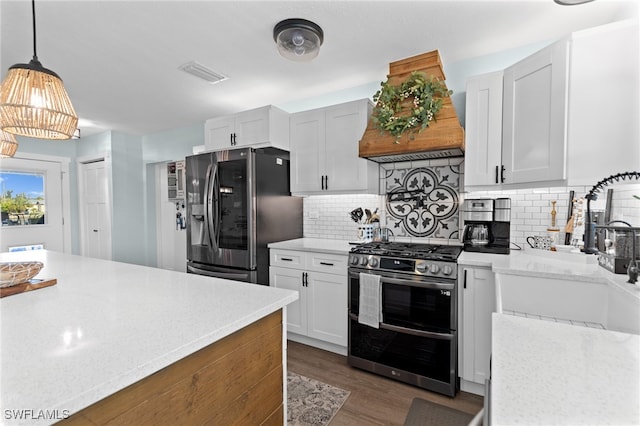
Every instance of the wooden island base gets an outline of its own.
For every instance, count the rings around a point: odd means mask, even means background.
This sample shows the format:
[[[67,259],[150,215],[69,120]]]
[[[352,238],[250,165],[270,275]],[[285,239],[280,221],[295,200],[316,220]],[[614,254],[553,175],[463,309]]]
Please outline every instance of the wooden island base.
[[[130,386],[76,413],[57,424],[70,425],[151,424],[155,425],[206,424],[227,425],[236,424],[284,425],[283,390],[282,311],[280,310],[211,345],[206,347]]]

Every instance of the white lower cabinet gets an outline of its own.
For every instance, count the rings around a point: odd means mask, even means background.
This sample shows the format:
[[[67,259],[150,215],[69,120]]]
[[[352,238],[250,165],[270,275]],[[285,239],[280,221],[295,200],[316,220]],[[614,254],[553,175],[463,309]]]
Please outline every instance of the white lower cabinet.
[[[347,256],[312,252],[270,249],[270,286],[299,291],[299,299],[287,306],[287,330],[289,339],[346,355],[347,336]]]
[[[461,390],[483,395],[485,380],[490,377],[491,338],[491,316],[496,309],[495,276],[490,267],[472,267],[460,265],[458,272],[459,281],[458,285],[459,291],[459,315],[458,338],[459,347],[458,360],[458,373],[461,380]]]

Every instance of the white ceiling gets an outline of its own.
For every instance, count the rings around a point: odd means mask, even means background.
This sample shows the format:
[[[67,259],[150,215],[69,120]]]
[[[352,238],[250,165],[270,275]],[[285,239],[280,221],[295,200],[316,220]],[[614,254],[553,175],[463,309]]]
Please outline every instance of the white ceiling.
[[[36,4],[38,57],[44,66],[58,73],[64,81],[79,117],[83,136],[110,129],[135,135],[143,135],[200,123],[209,118],[270,104],[281,105],[386,79],[389,62],[437,49],[445,64],[559,38],[573,31],[638,15],[638,0],[598,0],[579,6],[560,6],[549,0],[456,1],[452,0],[383,1],[69,1],[38,0]],[[11,64],[28,62],[32,56],[31,2],[27,0],[0,0],[0,62],[2,79]],[[310,63],[294,63],[279,56],[272,35],[274,24],[286,18],[306,18],[323,27],[325,38],[319,56]],[[193,59],[230,78],[213,86],[179,70],[179,66]]]

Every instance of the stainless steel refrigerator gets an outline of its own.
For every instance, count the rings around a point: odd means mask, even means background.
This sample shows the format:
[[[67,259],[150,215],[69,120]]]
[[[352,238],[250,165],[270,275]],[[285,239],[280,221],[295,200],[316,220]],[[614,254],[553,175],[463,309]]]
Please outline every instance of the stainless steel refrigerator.
[[[275,148],[244,148],[198,154],[186,158],[187,240],[187,272],[265,285],[269,285],[269,256],[267,244],[274,242],[302,237],[302,198],[290,196],[289,173],[289,153]]]

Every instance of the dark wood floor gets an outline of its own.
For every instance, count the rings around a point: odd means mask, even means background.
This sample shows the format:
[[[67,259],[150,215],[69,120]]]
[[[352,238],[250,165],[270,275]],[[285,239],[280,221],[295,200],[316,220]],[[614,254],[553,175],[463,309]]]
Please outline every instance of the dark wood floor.
[[[454,398],[431,392],[350,367],[347,363],[346,357],[294,342],[288,341],[288,370],[351,391],[348,399],[331,423],[332,426],[385,425],[402,425],[414,397],[418,397],[475,415],[482,407],[483,397],[463,392],[459,392]]]

